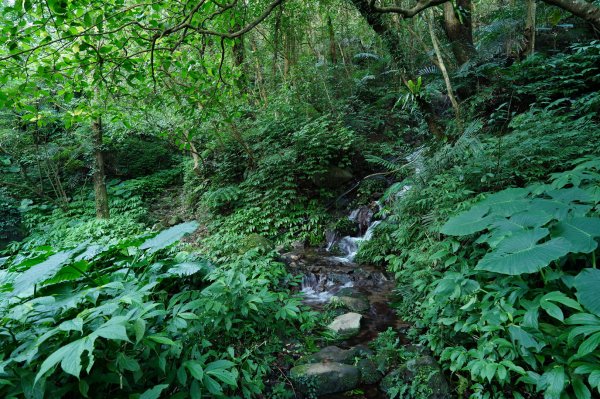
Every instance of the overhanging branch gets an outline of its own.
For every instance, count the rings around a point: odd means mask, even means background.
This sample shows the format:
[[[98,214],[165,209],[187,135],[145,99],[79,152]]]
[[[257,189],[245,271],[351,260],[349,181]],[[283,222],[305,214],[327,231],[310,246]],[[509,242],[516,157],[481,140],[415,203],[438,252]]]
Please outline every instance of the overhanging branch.
[[[414,6],[410,8],[404,8],[397,6],[378,6],[376,0],[370,0],[370,6],[373,12],[382,13],[393,13],[398,14],[406,18],[411,18],[423,11],[431,7],[443,4],[450,0],[418,0]]]

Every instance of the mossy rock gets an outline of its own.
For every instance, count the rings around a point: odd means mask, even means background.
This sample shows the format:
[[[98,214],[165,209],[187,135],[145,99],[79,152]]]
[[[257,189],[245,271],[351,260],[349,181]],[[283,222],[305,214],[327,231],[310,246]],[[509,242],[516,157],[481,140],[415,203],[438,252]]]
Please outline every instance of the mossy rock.
[[[355,236],[358,232],[358,227],[357,223],[353,221],[346,217],[344,217],[335,222],[332,228],[337,234],[339,237],[350,236]]]
[[[314,363],[325,363],[329,362],[340,363],[351,365],[355,364],[357,359],[365,359],[373,354],[373,353],[370,349],[363,345],[358,346],[347,349],[343,349],[336,346],[329,346],[322,349],[320,351],[304,357],[298,360],[297,364]]]
[[[362,359],[358,361],[357,366],[360,372],[361,376],[361,383],[369,385],[375,384],[381,380],[383,376],[377,369],[376,365],[372,360],[368,359]]]
[[[361,312],[365,312],[370,309],[370,305],[369,301],[365,298],[360,297],[342,296],[336,296],[331,298],[339,301],[348,309],[354,312],[360,313]]]
[[[304,357],[299,360],[298,363],[306,363],[310,364],[315,363],[331,362],[352,365],[354,360],[354,352],[349,351],[351,350],[342,349],[336,346],[329,346],[320,350],[320,351]]]
[[[331,330],[341,338],[347,338],[352,337],[358,334],[360,330],[360,326],[362,315],[354,312],[350,312],[336,317],[327,327]]]
[[[313,182],[316,186],[324,188],[330,188],[332,189],[341,187],[348,182],[353,179],[353,175],[350,170],[341,168],[336,166],[330,167],[324,172],[313,177]]]
[[[315,363],[296,366],[290,370],[290,378],[300,391],[311,396],[318,396],[328,394],[348,391],[353,389],[359,384],[360,378],[360,372],[356,367],[346,364],[331,362],[333,363]]]
[[[336,296],[343,296],[356,297],[361,295],[355,288],[349,287],[344,287],[346,288],[341,288],[336,294]]]
[[[418,358],[412,359],[386,375],[381,382],[380,387],[383,391],[387,393],[394,387],[406,385],[411,386],[411,391],[418,393],[418,398],[429,399],[445,399],[449,397],[450,393],[448,385],[435,359],[430,356],[422,356]]]

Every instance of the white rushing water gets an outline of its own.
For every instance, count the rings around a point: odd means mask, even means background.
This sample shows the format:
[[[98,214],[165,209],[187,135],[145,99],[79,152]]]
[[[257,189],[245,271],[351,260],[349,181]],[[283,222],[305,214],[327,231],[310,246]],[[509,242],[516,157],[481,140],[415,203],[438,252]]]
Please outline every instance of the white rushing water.
[[[304,276],[302,281],[301,290],[304,294],[305,302],[310,303],[325,303],[341,289],[354,286],[352,280],[343,284],[334,282],[327,273],[315,274],[309,273]],[[326,249],[328,253],[336,244],[342,255],[340,256],[333,256],[327,257],[333,260],[351,266],[361,244],[371,239],[375,229],[382,221],[370,221],[373,215],[373,211],[369,211],[368,217],[369,221],[368,227],[364,235],[355,237],[349,236],[345,236],[338,240],[333,237],[328,243]],[[350,214],[349,219],[358,222],[360,209],[356,209]]]
[[[356,223],[359,231],[359,236],[346,236],[339,238],[334,232],[328,233],[326,250],[329,254],[336,246],[341,254],[337,256],[329,256],[325,258],[346,266],[349,273],[355,269],[354,260],[362,244],[372,239],[373,233],[382,220],[372,221],[375,211],[365,205],[352,211],[347,218]],[[305,301],[309,303],[325,303],[341,289],[354,286],[353,282],[341,282],[332,278],[331,273],[321,272],[317,275],[310,273],[304,276],[301,287],[305,297]],[[421,174],[424,168],[424,147],[420,147],[404,159],[413,166],[415,175]],[[397,201],[404,197],[413,187],[409,184],[404,184],[393,196],[393,200]],[[383,204],[378,201],[376,203],[379,215],[382,219],[386,218]]]
[[[353,287],[354,283],[350,281],[342,285],[337,285],[332,281],[328,279],[327,275],[323,274],[317,276],[316,274],[310,273],[303,277],[301,287],[301,291],[304,295],[304,301],[307,303],[327,303],[340,289]]]

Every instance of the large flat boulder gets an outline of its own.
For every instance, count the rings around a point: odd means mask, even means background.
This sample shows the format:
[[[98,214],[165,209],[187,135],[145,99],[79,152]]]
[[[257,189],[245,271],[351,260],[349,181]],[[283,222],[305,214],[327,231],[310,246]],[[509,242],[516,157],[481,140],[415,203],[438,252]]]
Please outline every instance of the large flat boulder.
[[[315,363],[296,366],[290,370],[290,378],[301,392],[315,396],[348,391],[357,387],[360,381],[360,372],[356,367],[340,363],[331,362],[333,363]]]

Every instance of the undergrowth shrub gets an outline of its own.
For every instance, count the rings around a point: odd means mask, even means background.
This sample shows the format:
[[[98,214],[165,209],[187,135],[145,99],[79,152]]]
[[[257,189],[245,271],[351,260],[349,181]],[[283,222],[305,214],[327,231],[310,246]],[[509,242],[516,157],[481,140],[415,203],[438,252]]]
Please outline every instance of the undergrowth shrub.
[[[357,259],[384,265],[395,275],[402,300],[397,311],[414,326],[410,336],[427,346],[436,354],[454,382],[458,395],[474,398],[509,398],[542,395],[546,398],[590,398],[599,395],[598,346],[600,342],[597,305],[588,295],[599,287],[595,270],[600,229],[598,213],[600,175],[598,169],[600,131],[596,111],[598,98],[595,78],[572,85],[567,99],[557,87],[569,87],[568,80],[545,86],[544,75],[561,75],[538,59],[515,65],[504,77],[511,82],[495,94],[483,93],[495,100],[496,113],[482,119],[481,130],[465,127],[465,133],[453,142],[425,148],[419,165],[390,164],[389,169],[415,170],[412,174],[397,173],[405,180],[392,185],[384,195],[386,219],[376,228],[373,239],[361,246]],[[598,59],[597,44],[592,43],[590,47],[551,58],[549,62],[565,68],[566,76],[594,73]],[[472,208],[471,212],[453,219],[480,226],[471,232],[441,229],[453,214]],[[516,96],[512,84],[517,82],[520,90],[510,106],[510,95]],[[490,204],[503,196],[511,198],[494,206]],[[490,263],[518,269],[489,268]],[[485,73],[496,73],[498,68],[493,66]],[[511,187],[521,188],[492,194]],[[532,68],[542,75],[533,77]]]
[[[275,262],[272,255],[263,256],[251,251],[225,264],[214,266],[196,255],[174,249],[171,245],[199,226],[190,222],[172,228],[153,237],[135,236],[107,244],[93,243],[56,249],[48,246],[34,248],[4,260],[0,273],[0,377],[0,395],[7,398],[28,397],[66,398],[76,392],[83,397],[95,397],[97,393],[118,397],[156,398],[162,396],[175,398],[226,397],[256,397],[265,390],[264,379],[285,337],[306,333],[315,326],[311,313],[302,311],[299,298],[292,295],[287,288],[293,281],[282,264]]]
[[[592,293],[600,289],[600,276],[596,274],[597,240],[600,235],[599,203],[600,161],[596,156],[577,160],[575,169],[553,174],[551,184],[534,184],[522,189],[510,189],[490,195],[467,212],[452,219],[440,230],[447,235],[467,235],[464,239],[439,234],[440,226],[456,208],[467,209],[477,199],[458,176],[449,173],[439,176],[418,190],[412,189],[399,201],[398,208],[378,229],[374,241],[363,246],[361,256],[377,261],[385,261],[399,283],[398,291],[405,299],[400,311],[406,319],[414,322],[414,336],[433,350],[456,376],[460,387],[473,398],[501,398],[521,395],[512,390],[518,385],[518,392],[543,392],[546,398],[591,397],[593,391],[600,392],[597,380],[600,337],[599,313]],[[374,251],[374,246],[387,248],[383,254]],[[478,237],[471,234],[482,231]]]
[[[325,205],[334,199],[342,184],[352,178],[351,159],[356,150],[359,140],[355,134],[331,118],[325,117],[307,120],[293,113],[276,119],[268,113],[251,125],[242,137],[235,140],[239,152],[232,152],[229,148],[215,147],[212,153],[204,160],[205,164],[199,175],[186,175],[187,198],[209,230],[209,237],[202,241],[207,253],[217,257],[229,253],[235,253],[248,236],[258,235],[278,243],[287,243],[293,240],[307,241],[316,244],[322,241],[324,228],[329,219]],[[221,158],[229,159],[225,163],[246,165],[246,169],[239,175],[224,167]],[[212,168],[211,156],[220,159],[218,168]]]

